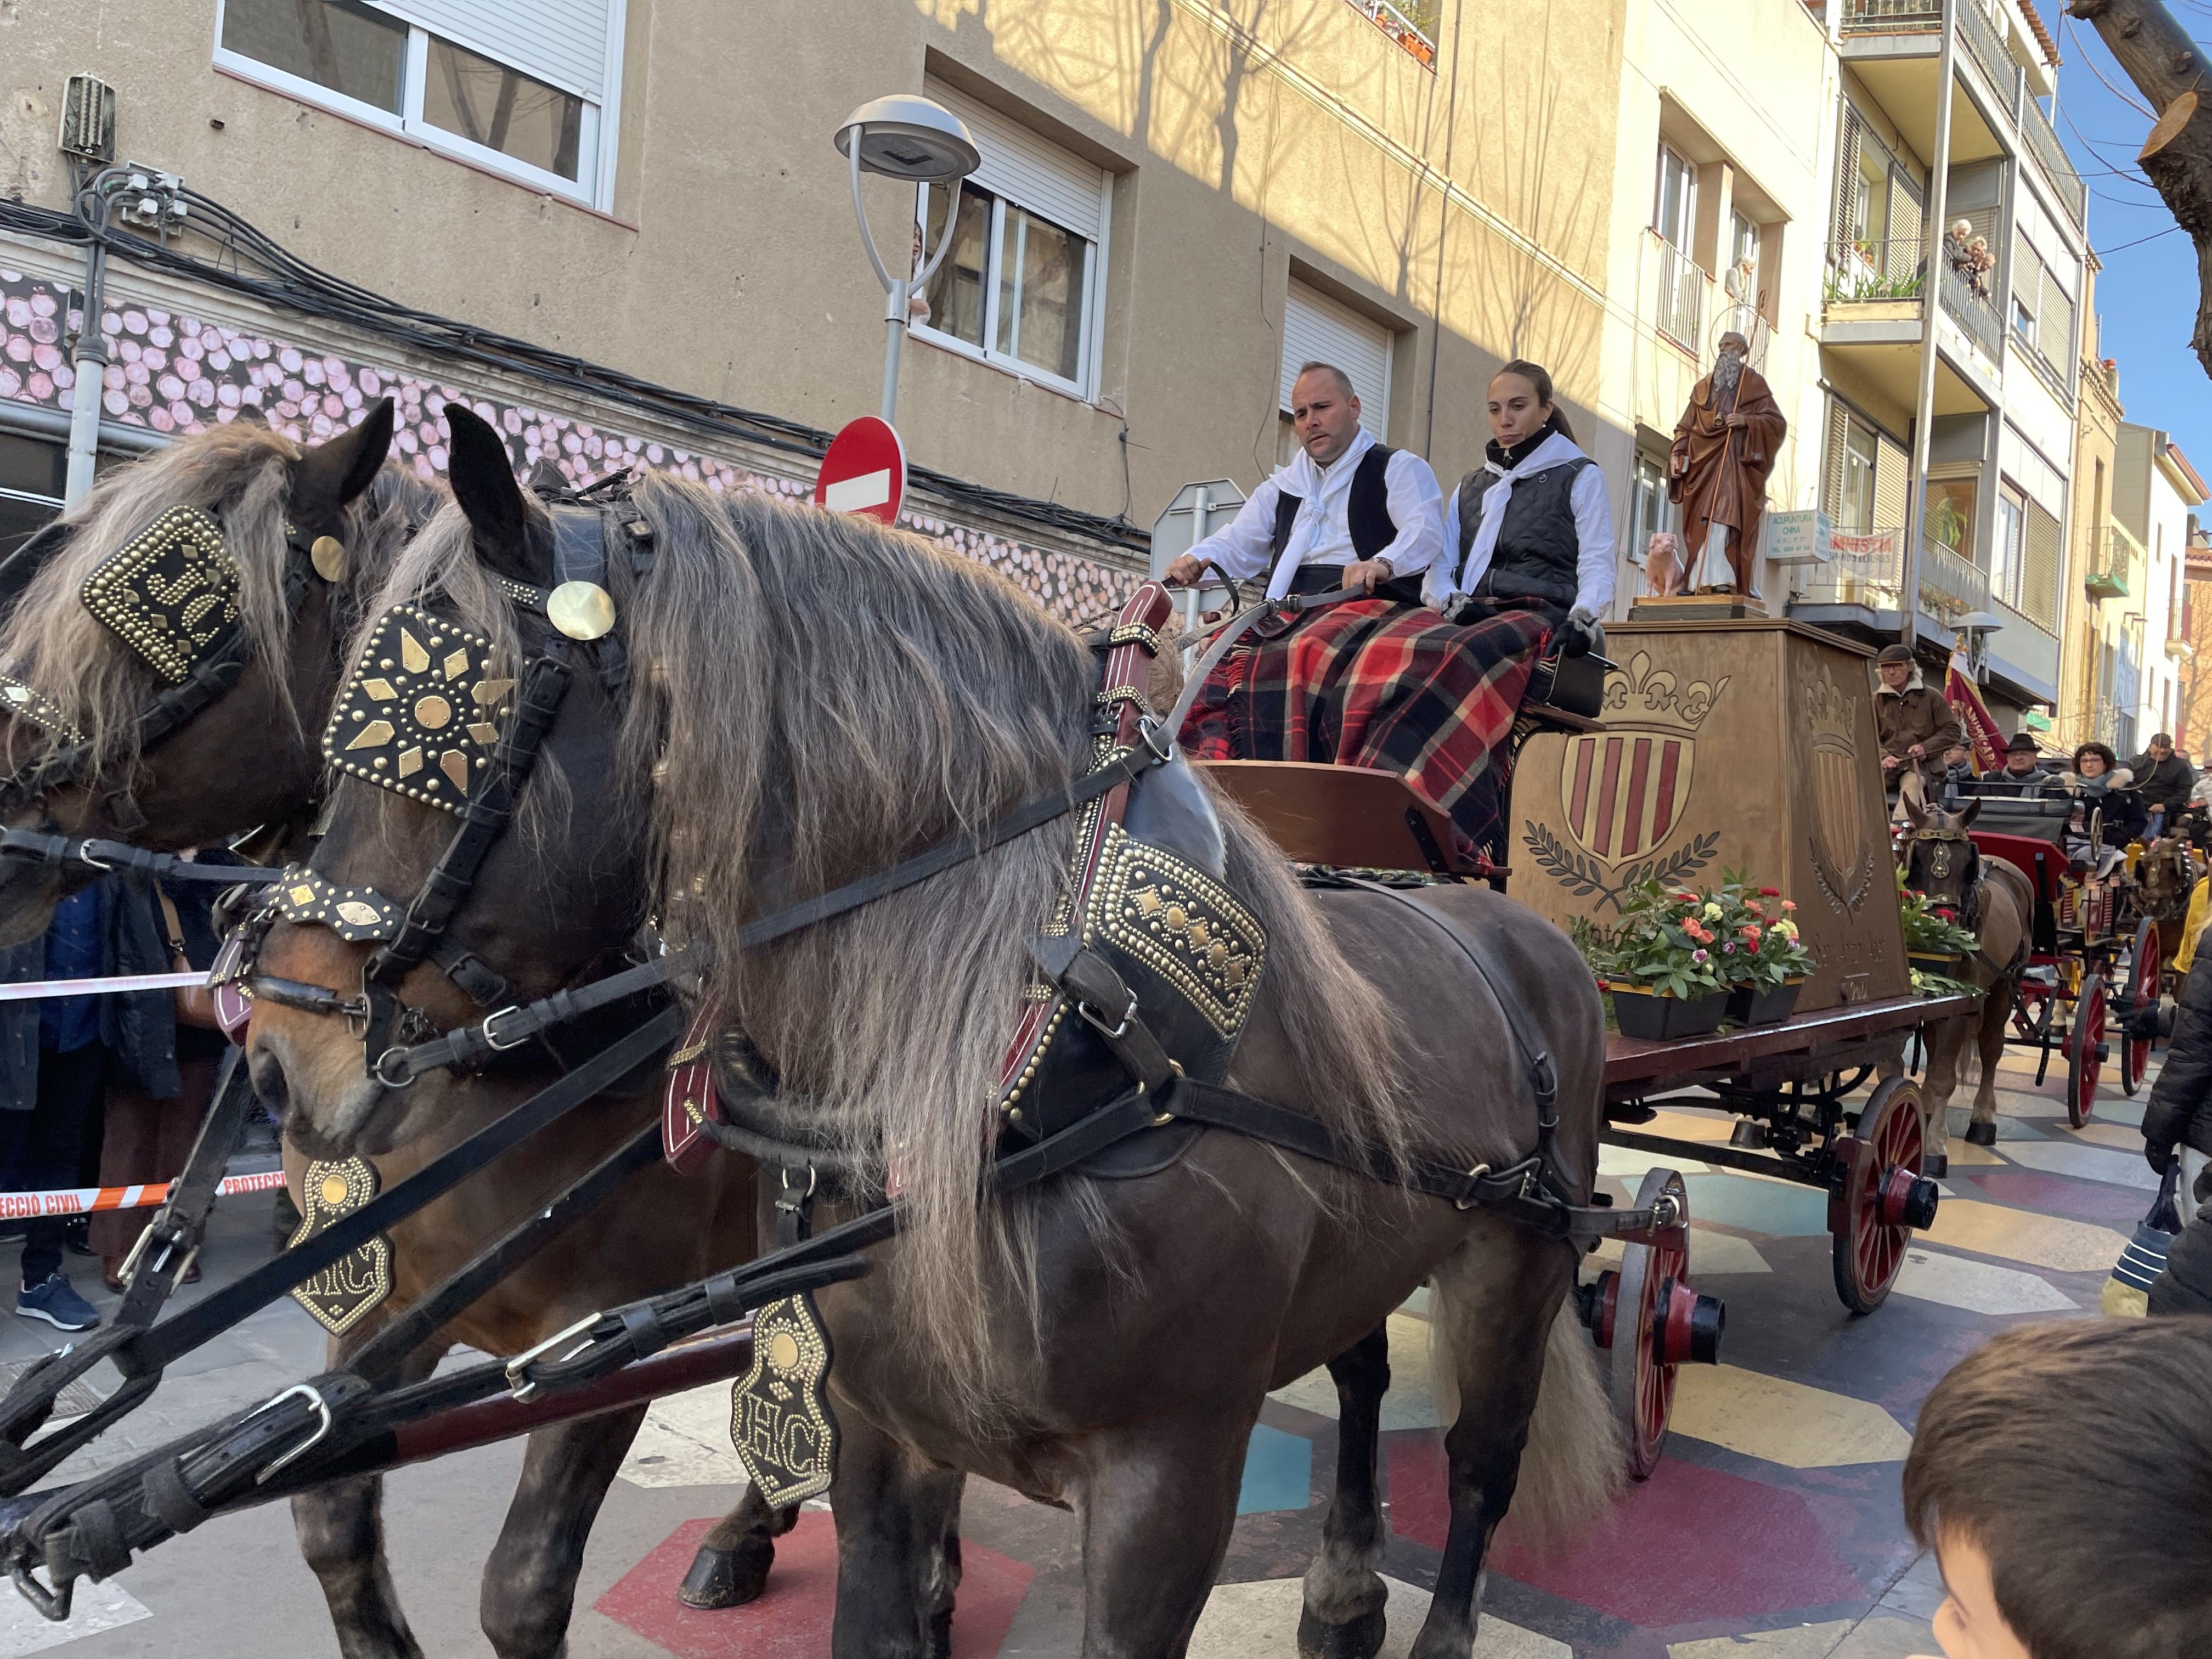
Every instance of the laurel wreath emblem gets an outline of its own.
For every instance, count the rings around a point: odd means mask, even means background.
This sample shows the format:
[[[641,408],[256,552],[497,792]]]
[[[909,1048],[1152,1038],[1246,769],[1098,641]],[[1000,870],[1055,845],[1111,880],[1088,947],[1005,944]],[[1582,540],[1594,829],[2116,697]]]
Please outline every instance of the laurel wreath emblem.
[[[1604,866],[1560,842],[1549,830],[1530,820],[1524,823],[1523,842],[1541,869],[1577,898],[1596,895],[1601,903],[1620,911],[1621,897],[1654,878],[1663,884],[1687,878],[1711,863],[1717,852],[1719,832],[1704,834],[1663,859],[1649,859],[1628,866],[1618,882],[1608,882]]]

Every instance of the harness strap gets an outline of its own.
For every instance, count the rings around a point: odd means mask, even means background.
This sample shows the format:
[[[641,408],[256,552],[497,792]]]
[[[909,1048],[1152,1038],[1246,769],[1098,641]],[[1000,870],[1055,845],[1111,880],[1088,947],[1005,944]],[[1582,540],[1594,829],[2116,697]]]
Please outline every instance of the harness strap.
[[[199,864],[178,854],[145,850],[125,842],[99,838],[78,839],[25,829],[0,830],[0,857],[27,862],[82,866],[102,872],[125,869],[169,879],[233,885],[277,880],[285,872],[276,867]]]

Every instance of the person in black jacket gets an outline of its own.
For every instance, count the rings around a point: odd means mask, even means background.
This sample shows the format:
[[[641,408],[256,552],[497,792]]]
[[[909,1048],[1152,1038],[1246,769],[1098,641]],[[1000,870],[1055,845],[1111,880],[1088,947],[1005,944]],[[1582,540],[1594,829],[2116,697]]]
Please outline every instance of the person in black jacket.
[[[2187,759],[2175,752],[2171,735],[2160,732],[2150,738],[2146,752],[2128,763],[2136,792],[2142,796],[2148,817],[2146,836],[2154,836],[2178,821],[2187,806],[2196,782],[2196,772]]]
[[[2147,1103],[2142,1126],[2146,1157],[2153,1170],[2162,1174],[2184,1148],[2212,1158],[2212,969],[2201,956],[2191,967],[2179,998],[2169,1052]],[[2212,1184],[2200,1173],[2191,1196],[2202,1206],[2169,1249],[2166,1270],[2149,1292],[2149,1312],[2212,1314]]]

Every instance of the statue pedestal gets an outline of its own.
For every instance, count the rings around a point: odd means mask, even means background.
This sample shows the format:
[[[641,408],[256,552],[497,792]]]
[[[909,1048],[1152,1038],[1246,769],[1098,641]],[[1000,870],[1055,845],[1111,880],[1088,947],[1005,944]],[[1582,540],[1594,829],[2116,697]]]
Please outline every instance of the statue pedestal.
[[[1765,619],[1769,614],[1762,600],[1729,591],[1670,596],[1647,595],[1632,602],[1629,615],[1631,622],[1676,622]]]
[[[1727,871],[1783,890],[1817,965],[1796,1006],[1801,1012],[1909,994],[1874,719],[1869,651],[1783,618],[1688,619],[1672,608],[1655,621],[1644,605],[1679,606],[1680,600],[1640,603],[1631,621],[1607,629],[1609,654],[1620,665],[1607,673],[1597,734],[1536,733],[1523,748],[1515,774],[1509,837],[1512,896],[1562,927],[1579,917],[1604,927],[1619,923],[1619,902],[1647,879],[1685,888],[1718,885]],[[1733,595],[1710,595],[1692,601],[1741,603]]]

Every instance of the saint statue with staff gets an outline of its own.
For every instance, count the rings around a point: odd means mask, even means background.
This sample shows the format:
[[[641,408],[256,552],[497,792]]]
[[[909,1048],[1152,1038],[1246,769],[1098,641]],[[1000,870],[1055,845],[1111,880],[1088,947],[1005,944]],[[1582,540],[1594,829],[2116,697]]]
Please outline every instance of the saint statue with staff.
[[[1688,568],[1685,592],[1731,592],[1755,599],[1759,526],[1765,508],[1765,484],[1788,428],[1786,420],[1762,375],[1747,365],[1748,344],[1743,334],[1731,331],[1721,336],[1715,368],[1697,384],[1675,430],[1668,481],[1668,499],[1683,507],[1680,547]]]

